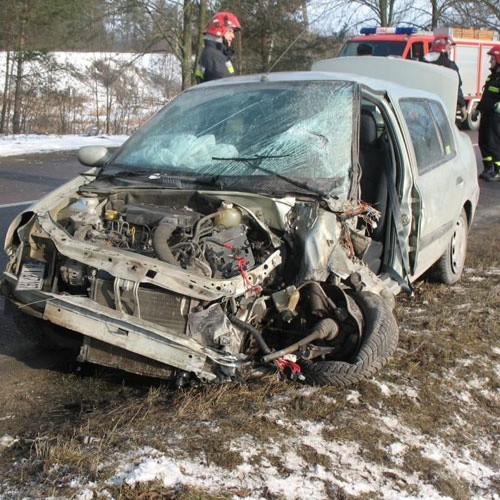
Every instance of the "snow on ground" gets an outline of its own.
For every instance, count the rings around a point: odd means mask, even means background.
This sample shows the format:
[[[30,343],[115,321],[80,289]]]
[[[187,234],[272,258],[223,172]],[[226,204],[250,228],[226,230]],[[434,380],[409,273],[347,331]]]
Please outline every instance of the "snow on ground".
[[[337,442],[324,437],[325,423],[305,420],[291,420],[284,418],[280,411],[272,410],[261,417],[288,430],[289,439],[285,442],[273,439],[263,443],[251,436],[241,437],[231,443],[230,449],[241,456],[242,462],[230,470],[208,463],[203,455],[186,458],[173,447],[168,454],[147,446],[111,456],[100,468],[112,473],[106,483],[97,488],[94,483],[75,483],[75,490],[91,499],[93,493],[105,494],[107,486],[134,485],[143,482],[158,481],[168,488],[188,486],[214,493],[220,490],[226,491],[251,492],[243,497],[237,495],[233,497],[248,500],[260,500],[268,497],[263,492],[294,500],[306,498],[323,499],[329,498],[328,485],[333,485],[353,497],[366,496],[388,500],[412,499],[443,500],[451,498],[440,492],[424,477],[416,471],[409,472],[401,466],[406,451],[412,447],[422,456],[440,463],[449,473],[468,483],[475,493],[470,498],[498,500],[493,485],[498,472],[472,458],[469,450],[451,446],[438,437],[431,438],[410,427],[403,426],[396,415],[385,414],[376,408],[371,409],[380,432],[393,441],[386,449],[388,460],[386,464],[375,463],[365,457],[361,445],[353,441]],[[331,464],[327,469],[320,463],[308,463],[295,451],[302,445],[312,447]],[[287,470],[284,474],[267,457],[280,456],[285,460]],[[488,448],[494,445],[486,436],[479,447]],[[357,391],[351,391],[353,405],[359,404]]]
[[[55,135],[22,134],[18,135],[0,135],[0,157],[28,154],[69,150],[76,150],[84,146],[93,145],[100,145],[108,147],[115,147],[121,145],[127,138],[127,136],[96,135],[92,136],[76,135]]]

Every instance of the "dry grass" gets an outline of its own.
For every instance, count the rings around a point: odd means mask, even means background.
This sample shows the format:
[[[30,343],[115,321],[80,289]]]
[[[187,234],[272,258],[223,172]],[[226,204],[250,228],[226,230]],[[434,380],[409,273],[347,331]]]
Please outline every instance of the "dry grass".
[[[125,485],[114,488],[109,488],[109,492],[114,498],[122,500],[229,500],[235,494],[243,494],[245,490],[229,493],[212,494],[189,487],[169,488],[165,487],[161,482],[157,481],[140,483],[133,486]]]
[[[373,467],[381,467],[385,481],[400,485],[407,494],[418,494],[414,485],[404,482],[396,471],[396,457],[387,450],[399,439],[411,443],[406,434],[408,429],[430,442],[439,441],[451,449],[469,449],[472,458],[498,471],[499,465],[494,437],[499,435],[498,327],[500,319],[499,235],[479,230],[471,235],[466,273],[459,285],[448,287],[422,281],[417,284],[414,298],[399,297],[396,311],[402,334],[398,351],[387,367],[372,381],[361,383],[352,390],[307,387],[281,381],[271,375],[248,383],[192,388],[176,392],[166,386],[100,369],[81,374],[52,372],[47,378],[34,381],[32,390],[24,394],[23,406],[7,400],[16,410],[16,420],[5,421],[5,431],[19,438],[19,442],[0,455],[0,492],[17,491],[21,495],[61,496],[75,494],[67,484],[71,476],[103,485],[114,472],[112,455],[148,445],[169,457],[204,461],[205,465],[230,470],[245,462],[257,468],[265,461],[283,478],[292,472],[284,456],[291,449],[308,470],[321,466],[339,480],[343,477],[342,467],[326,452],[321,451],[307,441],[307,425],[319,425],[319,435],[325,442],[356,446],[357,454]],[[471,485],[444,464],[425,455],[421,444],[407,444],[398,471],[415,474],[442,495],[460,500],[472,497]],[[105,486],[114,499],[134,499],[219,500],[249,496],[252,492],[243,488],[208,492],[185,486],[166,488],[159,480],[132,485]],[[343,500],[353,498],[334,482],[324,481],[328,498]],[[247,443],[255,447],[254,454],[244,459],[237,444]],[[401,428],[384,427],[384,418],[397,418]],[[262,498],[278,499],[282,498],[264,488],[259,492]],[[355,498],[374,498],[370,493]],[[493,446],[481,446],[485,440]],[[353,394],[360,402],[353,403]]]

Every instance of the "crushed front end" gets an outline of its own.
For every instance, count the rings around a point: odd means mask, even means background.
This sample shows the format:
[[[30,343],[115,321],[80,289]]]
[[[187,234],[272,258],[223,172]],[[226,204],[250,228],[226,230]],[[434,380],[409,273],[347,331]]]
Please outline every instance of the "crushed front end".
[[[357,83],[336,80],[326,73],[236,77],[229,82],[210,82],[182,93],[161,110],[113,154],[100,147],[83,148],[79,153],[80,163],[95,168],[50,194],[16,219],[7,233],[6,249],[9,259],[2,288],[14,310],[20,330],[46,342],[77,341],[79,359],[143,374],[176,379],[180,385],[190,379],[218,382],[273,370],[314,383],[346,385],[374,373],[394,351],[398,331],[384,296],[386,289],[360,258],[370,242],[368,224],[357,225],[359,220],[373,221],[375,210],[355,199],[360,193],[356,151],[360,92]]]
[[[304,370],[318,361],[341,362],[352,360],[360,348],[366,327],[366,316],[354,296],[368,290],[379,296],[385,290],[379,281],[354,254],[344,216],[351,209],[337,202],[295,197],[274,198],[248,193],[130,188],[94,190],[85,185],[88,179],[80,177],[19,216],[8,231],[6,249],[9,259],[1,288],[21,330],[35,329],[41,343],[56,340],[64,344],[66,335],[79,345],[78,359],[142,374],[177,380],[180,385],[192,377],[205,382],[222,381],[274,370],[302,379]],[[26,323],[26,314],[34,319]],[[310,381],[322,383],[316,376]],[[365,210],[358,205],[358,215]]]

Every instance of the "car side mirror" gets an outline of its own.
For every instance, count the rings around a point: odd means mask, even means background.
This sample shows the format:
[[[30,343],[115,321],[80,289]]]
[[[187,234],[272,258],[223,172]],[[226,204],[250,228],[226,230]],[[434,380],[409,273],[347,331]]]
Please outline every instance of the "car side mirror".
[[[78,160],[83,166],[97,167],[101,166],[110,158],[111,154],[107,147],[103,146],[84,146],[79,149],[78,154]]]

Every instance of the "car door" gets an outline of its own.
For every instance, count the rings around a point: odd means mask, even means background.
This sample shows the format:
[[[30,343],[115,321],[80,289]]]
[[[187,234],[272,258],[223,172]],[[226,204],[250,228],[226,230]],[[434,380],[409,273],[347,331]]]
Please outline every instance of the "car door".
[[[412,273],[416,278],[426,270],[443,254],[450,239],[452,230],[461,210],[465,186],[461,163],[457,158],[456,145],[450,122],[440,102],[436,100],[420,98],[406,98],[400,100],[400,105],[411,140],[415,165],[417,171],[415,187],[419,199],[416,205],[419,211],[415,215],[417,226],[416,255]]]

